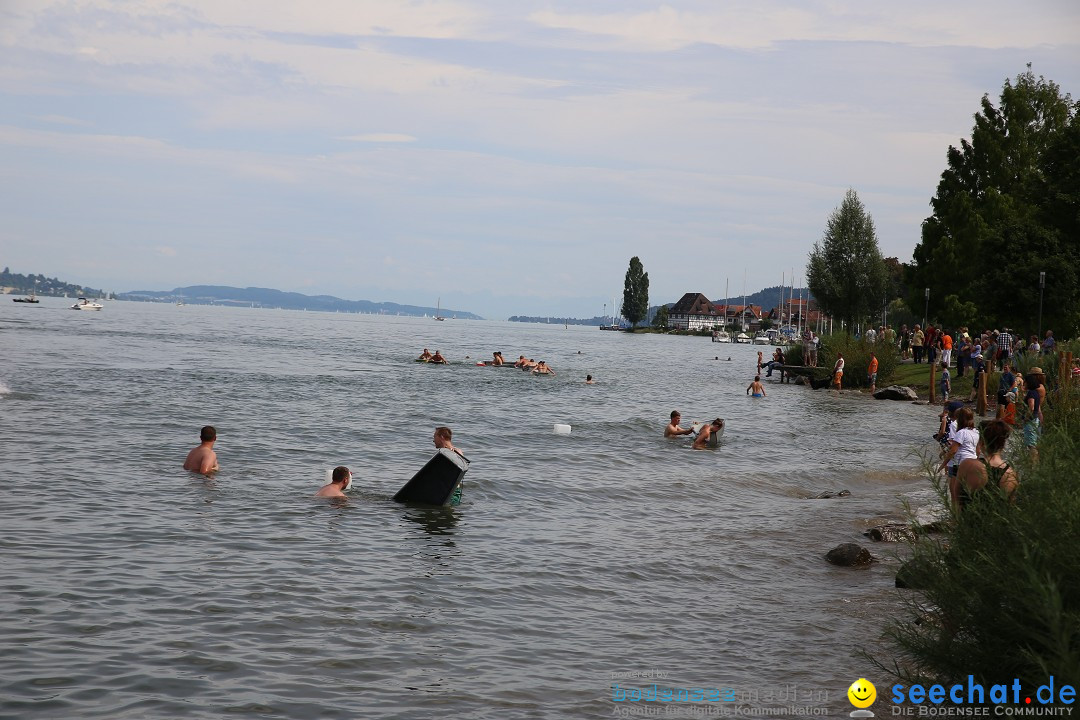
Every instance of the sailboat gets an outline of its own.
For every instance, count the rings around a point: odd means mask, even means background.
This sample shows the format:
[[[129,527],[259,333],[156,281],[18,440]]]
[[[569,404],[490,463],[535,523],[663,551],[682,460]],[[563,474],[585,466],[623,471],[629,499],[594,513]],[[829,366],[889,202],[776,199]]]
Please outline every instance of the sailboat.
[[[29,296],[21,298],[13,298],[13,301],[20,303],[37,304],[40,302],[36,297],[37,280],[35,279],[34,289]]]
[[[444,321],[445,319],[441,314],[441,295],[437,301],[437,311],[434,319],[438,321]]]

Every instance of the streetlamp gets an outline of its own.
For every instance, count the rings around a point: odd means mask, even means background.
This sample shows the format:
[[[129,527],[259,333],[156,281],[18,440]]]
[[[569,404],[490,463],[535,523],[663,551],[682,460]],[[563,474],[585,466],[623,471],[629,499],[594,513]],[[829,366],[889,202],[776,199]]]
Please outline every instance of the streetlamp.
[[[1042,271],[1039,275],[1040,297],[1039,311],[1038,328],[1038,335],[1039,341],[1041,344],[1042,336],[1042,332],[1041,325],[1042,321],[1043,299],[1045,284],[1046,272]]]
[[[927,325],[928,308],[928,304],[930,295],[930,290],[927,286],[925,289],[925,300],[926,300],[924,312],[923,327],[925,329]]]

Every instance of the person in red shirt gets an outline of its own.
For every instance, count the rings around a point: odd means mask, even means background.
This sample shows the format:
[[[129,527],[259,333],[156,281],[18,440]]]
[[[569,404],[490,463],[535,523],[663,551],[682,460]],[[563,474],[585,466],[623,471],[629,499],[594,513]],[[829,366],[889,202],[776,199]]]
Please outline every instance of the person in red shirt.
[[[928,364],[934,364],[936,354],[935,351],[938,332],[932,325],[928,325],[925,331],[925,338],[924,343],[926,352],[926,356]]]
[[[870,393],[873,394],[876,390],[876,380],[879,364],[878,360],[873,352],[870,353],[870,361],[868,366],[867,377],[868,384],[870,385]]]

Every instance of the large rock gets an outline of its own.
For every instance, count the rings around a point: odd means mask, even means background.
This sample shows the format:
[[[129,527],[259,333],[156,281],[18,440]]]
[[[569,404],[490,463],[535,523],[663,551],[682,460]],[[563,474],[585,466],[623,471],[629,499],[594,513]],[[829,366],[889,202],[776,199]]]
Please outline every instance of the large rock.
[[[877,390],[872,396],[877,399],[912,401],[918,400],[918,396],[916,392],[909,387],[895,385]]]
[[[842,497],[847,497],[851,495],[849,490],[845,489],[837,492],[826,491],[817,495],[812,499],[826,499]]]
[[[825,556],[828,562],[838,566],[863,568],[870,565],[873,559],[871,553],[866,549],[855,543],[846,543],[838,546],[828,552]]]

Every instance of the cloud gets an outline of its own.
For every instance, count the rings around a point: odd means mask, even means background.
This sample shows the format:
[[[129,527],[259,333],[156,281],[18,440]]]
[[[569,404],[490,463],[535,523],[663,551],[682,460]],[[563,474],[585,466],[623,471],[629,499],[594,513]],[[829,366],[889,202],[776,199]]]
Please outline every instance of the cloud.
[[[177,256],[177,250],[174,248],[166,246],[159,246],[155,248],[155,252],[159,255],[172,258]]]
[[[414,142],[418,139],[413,136],[405,134],[387,133],[372,133],[341,137],[337,139],[356,142],[381,143],[409,143]]]

